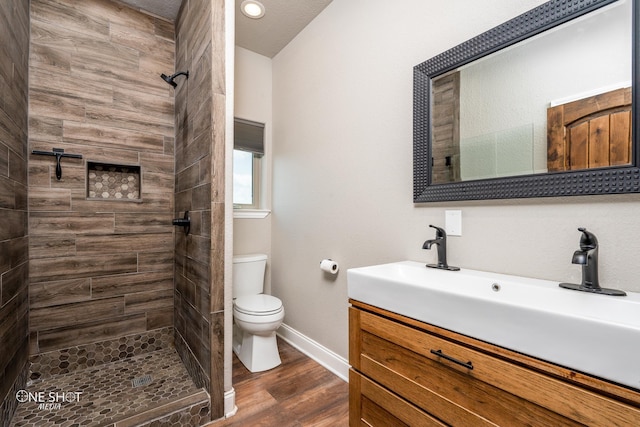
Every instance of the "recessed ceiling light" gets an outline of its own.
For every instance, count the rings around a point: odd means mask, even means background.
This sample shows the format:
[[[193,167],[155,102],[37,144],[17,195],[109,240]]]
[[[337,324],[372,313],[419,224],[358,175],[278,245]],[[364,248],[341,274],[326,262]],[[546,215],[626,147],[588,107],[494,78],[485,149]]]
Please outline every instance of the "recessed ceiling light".
[[[244,0],[241,5],[241,10],[244,15],[250,18],[254,19],[258,19],[264,16],[265,12],[265,6],[258,1],[254,0]]]

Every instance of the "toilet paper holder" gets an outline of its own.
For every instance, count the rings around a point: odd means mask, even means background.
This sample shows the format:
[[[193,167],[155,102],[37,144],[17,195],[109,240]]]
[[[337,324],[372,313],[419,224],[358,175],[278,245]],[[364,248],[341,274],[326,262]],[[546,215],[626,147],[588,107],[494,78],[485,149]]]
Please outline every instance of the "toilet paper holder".
[[[323,259],[320,263],[320,269],[328,273],[333,274],[337,274],[339,269],[339,267],[338,263],[330,259]]]

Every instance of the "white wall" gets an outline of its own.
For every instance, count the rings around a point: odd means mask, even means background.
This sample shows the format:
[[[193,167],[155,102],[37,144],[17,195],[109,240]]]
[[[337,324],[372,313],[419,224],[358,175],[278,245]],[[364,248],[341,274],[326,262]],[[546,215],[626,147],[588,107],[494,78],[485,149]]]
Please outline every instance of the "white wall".
[[[449,238],[449,264],[464,267],[562,281],[580,281],[580,267],[569,263],[579,241],[579,225],[594,231],[600,240],[601,284],[639,292],[637,255],[640,249],[640,225],[636,219],[640,203],[639,195],[440,203],[417,205],[412,204],[412,70],[413,66],[539,4],[542,0],[437,1],[433,0],[335,0],[304,31],[273,59],[273,143],[272,293],[284,300],[287,324],[346,358],[348,353],[347,290],[346,272],[347,268],[408,259],[434,263],[436,252],[421,249],[423,241],[435,235],[429,224],[443,225],[445,209],[461,208],[463,212],[463,236]],[[339,261],[341,269],[337,277],[328,279],[318,268],[323,257]]]
[[[241,118],[265,124],[265,155],[262,160],[263,174],[263,201],[265,210],[271,207],[271,163],[272,141],[272,63],[271,59],[240,47],[236,46],[235,51],[235,100],[234,113],[235,117]],[[233,223],[233,236],[234,254],[266,253],[271,260],[271,215],[261,219],[248,218],[234,218]],[[269,261],[265,281],[265,288],[269,292],[270,284],[270,263]]]

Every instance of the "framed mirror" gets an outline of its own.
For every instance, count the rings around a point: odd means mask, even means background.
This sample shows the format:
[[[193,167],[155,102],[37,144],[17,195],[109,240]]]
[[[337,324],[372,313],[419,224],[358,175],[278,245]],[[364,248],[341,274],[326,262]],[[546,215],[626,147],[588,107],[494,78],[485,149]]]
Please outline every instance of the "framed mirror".
[[[414,203],[423,202],[633,193],[640,192],[640,171],[638,69],[640,0],[552,0],[414,67]]]

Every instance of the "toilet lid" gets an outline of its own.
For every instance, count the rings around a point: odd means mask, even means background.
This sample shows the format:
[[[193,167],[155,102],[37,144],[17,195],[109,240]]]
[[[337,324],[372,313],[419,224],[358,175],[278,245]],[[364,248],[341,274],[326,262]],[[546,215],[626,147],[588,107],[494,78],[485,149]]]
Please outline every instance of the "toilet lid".
[[[282,303],[280,299],[270,295],[260,294],[256,295],[249,295],[236,298],[234,302],[235,305],[235,309],[242,313],[258,315],[269,315],[277,312],[282,309]]]

